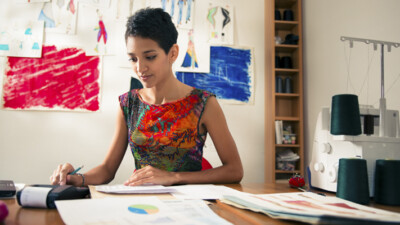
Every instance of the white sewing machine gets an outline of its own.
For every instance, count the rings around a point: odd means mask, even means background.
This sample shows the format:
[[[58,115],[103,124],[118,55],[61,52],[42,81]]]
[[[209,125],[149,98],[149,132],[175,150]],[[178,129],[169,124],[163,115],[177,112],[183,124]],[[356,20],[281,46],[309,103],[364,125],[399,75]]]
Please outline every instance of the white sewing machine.
[[[396,110],[386,110],[384,118],[384,136],[379,135],[380,129],[380,110],[366,106],[360,106],[360,116],[363,131],[363,121],[365,115],[374,115],[374,134],[369,136],[362,134],[357,136],[341,135],[332,135],[330,132],[330,124],[331,120],[330,109],[327,107],[322,109],[318,117],[315,132],[312,156],[309,167],[311,186],[329,191],[336,192],[338,172],[338,164],[340,158],[344,158],[359,157],[365,159],[367,162],[370,196],[373,196],[375,164],[377,159],[400,159],[400,143],[399,120],[399,112]]]

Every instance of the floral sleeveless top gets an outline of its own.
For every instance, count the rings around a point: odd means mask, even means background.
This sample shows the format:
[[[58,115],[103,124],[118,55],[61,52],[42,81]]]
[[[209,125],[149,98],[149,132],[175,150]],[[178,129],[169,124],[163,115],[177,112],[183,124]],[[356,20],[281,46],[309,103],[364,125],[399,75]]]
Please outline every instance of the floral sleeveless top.
[[[210,97],[215,95],[209,92],[198,89],[193,89],[189,95],[176,101],[159,105],[147,104],[138,93],[138,89],[134,89],[118,97],[123,111],[125,120],[128,128],[129,144],[135,160],[136,169],[142,168],[148,165],[161,169],[169,171],[200,171],[202,159],[203,148],[207,133],[203,134],[199,134],[200,126],[200,120],[207,101]]]

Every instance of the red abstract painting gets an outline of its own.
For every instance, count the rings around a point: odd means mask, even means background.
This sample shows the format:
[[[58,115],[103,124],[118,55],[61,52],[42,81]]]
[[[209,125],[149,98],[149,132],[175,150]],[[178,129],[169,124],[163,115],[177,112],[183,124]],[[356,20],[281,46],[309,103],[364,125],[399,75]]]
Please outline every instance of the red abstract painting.
[[[68,48],[58,49],[54,46],[43,46],[41,58],[30,58],[8,57],[8,66],[5,71],[3,91],[3,107],[11,109],[39,109],[72,110],[95,111],[99,110],[100,76],[100,58],[97,56],[86,56],[85,52],[81,49],[75,48]]]

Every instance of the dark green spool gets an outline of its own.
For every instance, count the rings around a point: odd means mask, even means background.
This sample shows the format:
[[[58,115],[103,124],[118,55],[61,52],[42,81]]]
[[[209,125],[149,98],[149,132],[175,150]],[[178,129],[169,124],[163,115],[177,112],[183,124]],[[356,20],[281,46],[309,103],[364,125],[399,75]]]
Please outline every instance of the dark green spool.
[[[400,184],[400,160],[385,160],[381,159],[376,161],[375,173],[374,186],[374,201],[381,204],[388,205],[400,205],[400,190],[399,192]]]
[[[348,94],[342,94],[340,95],[336,95],[332,97],[331,118],[331,134],[336,135],[361,135],[361,124],[359,107],[358,98],[356,95]]]
[[[340,198],[364,205],[369,204],[369,189],[367,168],[367,164],[365,159],[353,158],[343,158],[339,160],[339,167],[338,176],[337,189],[336,196]]]

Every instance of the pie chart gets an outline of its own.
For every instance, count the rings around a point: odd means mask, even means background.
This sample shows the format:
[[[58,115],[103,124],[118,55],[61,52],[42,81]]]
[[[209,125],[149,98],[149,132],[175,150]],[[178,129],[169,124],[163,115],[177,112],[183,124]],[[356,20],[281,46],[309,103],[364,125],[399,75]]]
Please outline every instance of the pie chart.
[[[159,211],[158,207],[152,205],[142,204],[137,204],[133,205],[130,205],[128,208],[129,211],[136,214],[154,214],[158,212],[160,212]]]

